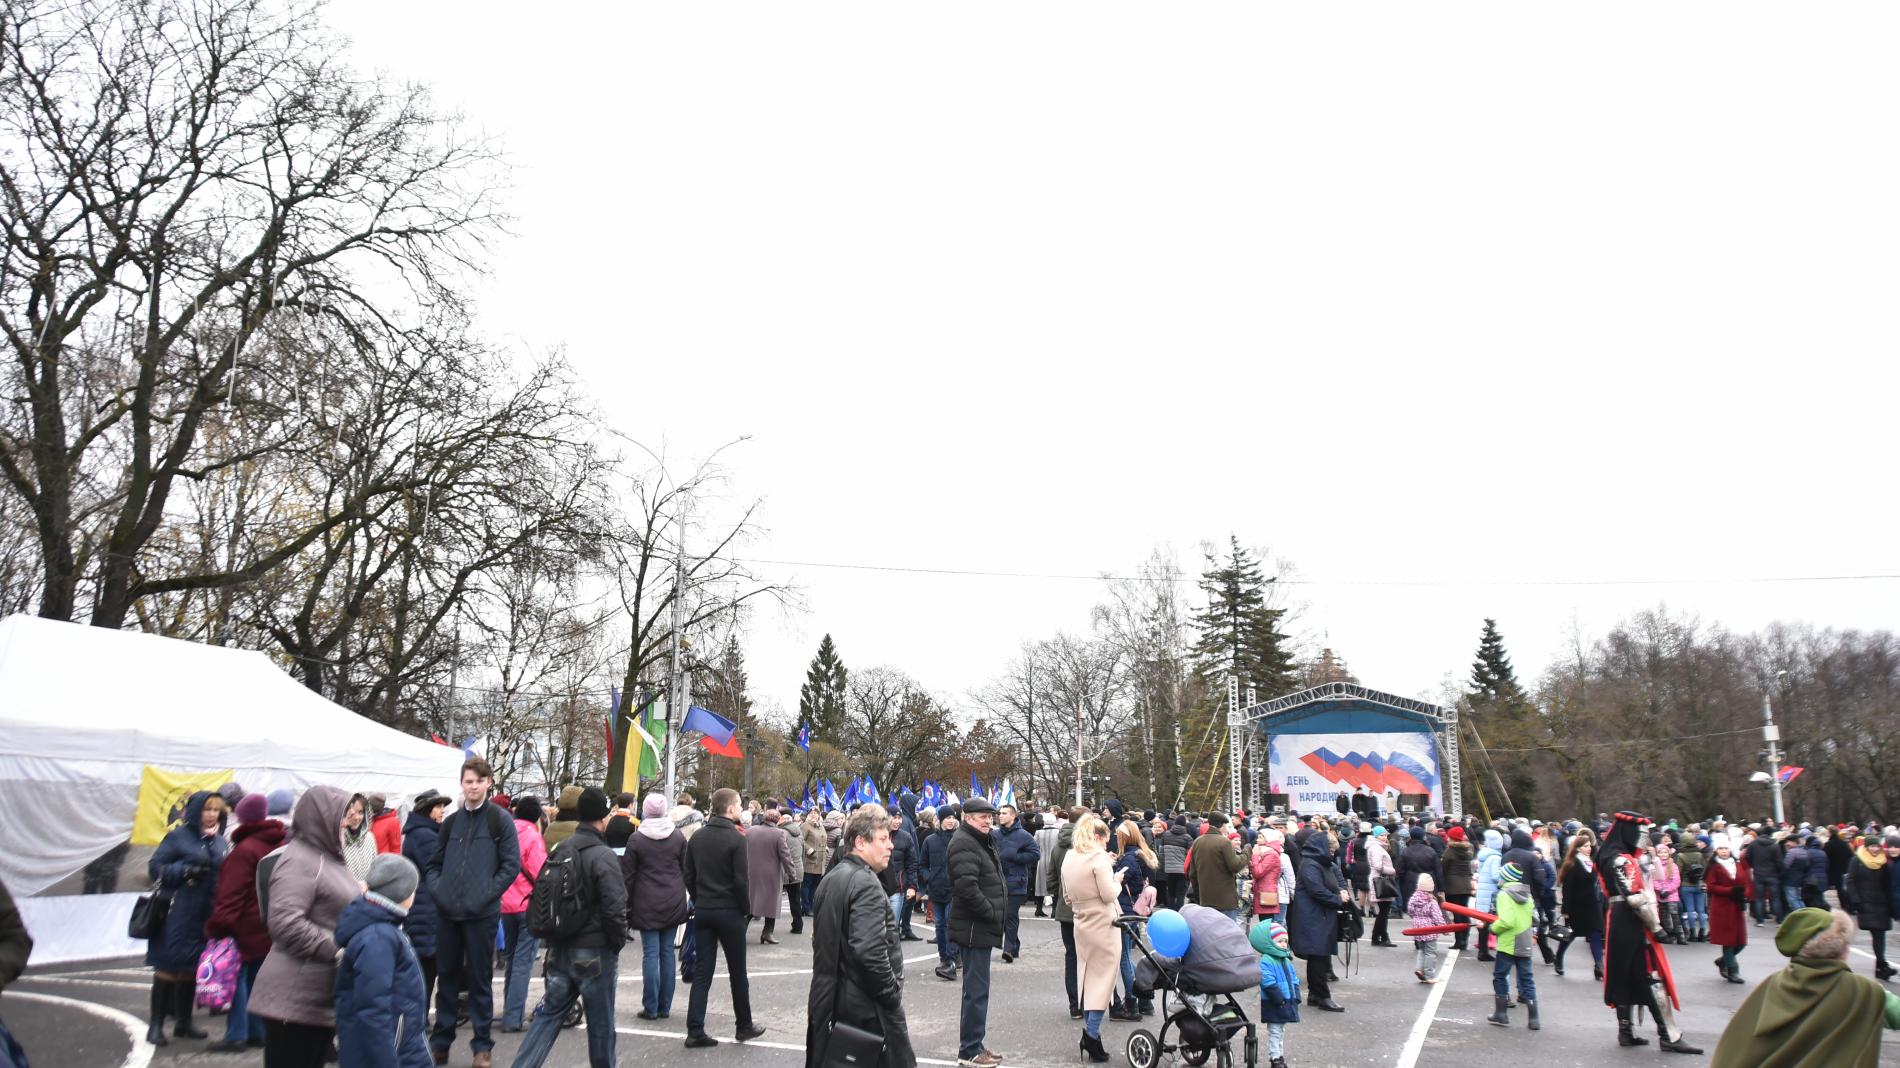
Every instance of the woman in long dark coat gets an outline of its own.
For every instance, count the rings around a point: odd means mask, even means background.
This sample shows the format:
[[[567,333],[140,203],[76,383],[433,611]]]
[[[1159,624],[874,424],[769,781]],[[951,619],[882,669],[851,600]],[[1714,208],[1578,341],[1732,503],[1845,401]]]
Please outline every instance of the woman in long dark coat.
[[[1602,978],[1604,904],[1601,899],[1594,867],[1594,836],[1585,830],[1573,835],[1557,876],[1562,899],[1561,905],[1570,937],[1560,939],[1554,962],[1556,975],[1564,975],[1564,957],[1571,943],[1580,937],[1587,940],[1594,962],[1593,975],[1600,982]]]
[[[1889,838],[1884,842],[1870,834],[1853,854],[1842,881],[1842,896],[1848,911],[1853,914],[1860,930],[1870,933],[1876,960],[1875,977],[1882,982],[1896,974],[1887,957],[1887,934],[1892,928],[1893,872],[1892,858],[1900,855],[1900,838]]]
[[[1737,859],[1726,839],[1718,838],[1714,855],[1707,867],[1705,877],[1709,900],[1709,941],[1722,948],[1722,956],[1717,962],[1718,969],[1730,983],[1744,983],[1740,976],[1737,956],[1747,943],[1746,908],[1755,891],[1749,865]]]
[[[889,819],[877,805],[858,808],[846,823],[846,837],[839,847],[841,857],[824,877],[813,897],[813,977],[808,997],[807,1068],[824,1066],[833,1021],[883,1035],[883,1053],[874,1068],[915,1068],[916,1063],[903,1006],[903,958],[897,925],[876,869],[890,862]],[[855,839],[864,843],[860,849],[851,849]]]
[[[1326,1011],[1344,1011],[1331,999],[1328,977],[1337,936],[1339,911],[1346,901],[1339,869],[1333,860],[1329,836],[1325,832],[1303,831],[1306,836],[1300,843],[1300,861],[1295,880],[1294,900],[1289,915],[1290,944],[1295,955],[1308,962],[1308,1002]]]
[[[149,940],[145,960],[154,970],[147,1041],[155,1045],[167,1044],[163,1023],[169,1014],[177,1020],[172,1033],[181,1038],[206,1038],[208,1033],[193,1027],[191,1020],[198,964],[207,942],[204,929],[213,909],[218,873],[227,853],[225,802],[219,795],[204,790],[190,795],[178,825],[167,834],[149,860],[148,873],[163,895],[169,897],[170,907],[160,934]]]

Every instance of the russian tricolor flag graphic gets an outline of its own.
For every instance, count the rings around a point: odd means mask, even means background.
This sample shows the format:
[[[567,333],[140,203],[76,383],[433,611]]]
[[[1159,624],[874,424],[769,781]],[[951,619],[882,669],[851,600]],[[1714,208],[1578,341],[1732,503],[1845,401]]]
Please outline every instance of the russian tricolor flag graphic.
[[[1321,747],[1301,757],[1301,761],[1327,781],[1340,782],[1357,787],[1362,786],[1375,793],[1395,790],[1403,794],[1429,794],[1438,781],[1437,777],[1411,756],[1398,752],[1363,755],[1353,750],[1341,757],[1325,747]]]

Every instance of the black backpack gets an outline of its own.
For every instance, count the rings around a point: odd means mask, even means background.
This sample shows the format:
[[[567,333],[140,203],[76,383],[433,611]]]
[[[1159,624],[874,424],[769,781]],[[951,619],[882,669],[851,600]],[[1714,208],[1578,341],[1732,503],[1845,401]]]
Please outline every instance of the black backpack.
[[[570,940],[579,934],[591,920],[596,896],[591,880],[582,865],[582,854],[587,849],[601,846],[597,840],[577,836],[561,842],[548,856],[533,886],[526,915],[527,929],[538,938],[556,941]]]

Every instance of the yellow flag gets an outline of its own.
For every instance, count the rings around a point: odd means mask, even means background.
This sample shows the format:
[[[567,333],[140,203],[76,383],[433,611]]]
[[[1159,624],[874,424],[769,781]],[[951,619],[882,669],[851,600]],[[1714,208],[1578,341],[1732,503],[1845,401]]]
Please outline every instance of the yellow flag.
[[[214,790],[232,780],[233,770],[205,771],[185,771],[144,765],[142,773],[131,843],[135,845],[154,846],[160,843],[170,828],[178,821],[185,803],[194,792]]]

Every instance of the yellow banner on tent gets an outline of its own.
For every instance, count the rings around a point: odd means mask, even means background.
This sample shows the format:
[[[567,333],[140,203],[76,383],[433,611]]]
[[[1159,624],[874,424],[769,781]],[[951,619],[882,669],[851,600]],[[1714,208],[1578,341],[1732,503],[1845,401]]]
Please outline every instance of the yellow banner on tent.
[[[154,846],[160,843],[169,829],[177,822],[186,801],[197,791],[212,791],[232,780],[233,770],[205,771],[184,771],[157,767],[149,764],[143,767],[131,843],[135,845]]]

